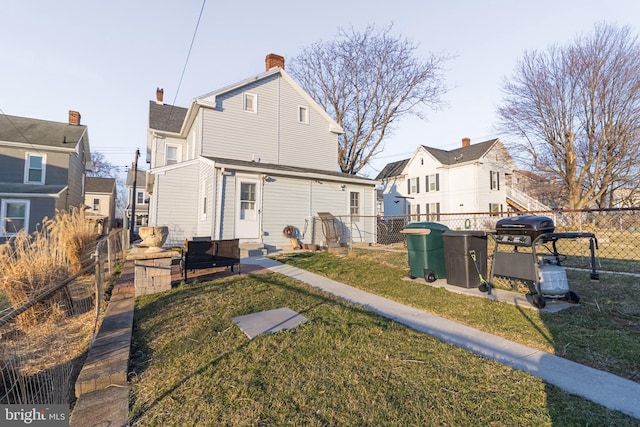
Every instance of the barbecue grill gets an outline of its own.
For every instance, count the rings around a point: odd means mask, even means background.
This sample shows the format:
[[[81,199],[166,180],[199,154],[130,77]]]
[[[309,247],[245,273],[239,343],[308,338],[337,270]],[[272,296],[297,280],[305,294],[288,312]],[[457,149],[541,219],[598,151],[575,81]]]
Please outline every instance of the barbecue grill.
[[[497,221],[495,234],[491,234],[495,241],[492,266],[489,281],[493,282],[494,276],[524,283],[529,288],[528,299],[536,308],[544,308],[547,299],[561,299],[574,303],[578,303],[580,299],[576,293],[569,290],[566,272],[561,262],[567,259],[566,255],[560,254],[557,249],[557,241],[561,239],[569,239],[588,238],[589,242],[591,261],[591,280],[598,280],[599,276],[595,268],[595,249],[597,249],[597,240],[595,234],[587,232],[570,232],[556,233],[553,220],[547,216],[521,215],[502,219]],[[540,252],[544,248],[546,252]]]

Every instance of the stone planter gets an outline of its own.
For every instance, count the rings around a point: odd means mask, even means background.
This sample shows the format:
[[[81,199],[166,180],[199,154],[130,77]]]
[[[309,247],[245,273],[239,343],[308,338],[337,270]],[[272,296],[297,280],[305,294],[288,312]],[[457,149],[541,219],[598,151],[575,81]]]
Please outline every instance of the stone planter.
[[[166,240],[168,236],[168,226],[158,226],[154,227],[148,226],[150,227],[140,227],[138,232],[142,240],[140,246],[149,248],[144,253],[150,253],[159,252],[163,251],[162,247]]]

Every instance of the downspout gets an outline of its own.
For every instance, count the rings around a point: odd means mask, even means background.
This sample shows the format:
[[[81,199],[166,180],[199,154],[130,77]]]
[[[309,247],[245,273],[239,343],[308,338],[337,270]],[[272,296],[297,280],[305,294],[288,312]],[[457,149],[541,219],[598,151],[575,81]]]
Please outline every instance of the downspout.
[[[215,218],[216,223],[214,227],[215,235],[212,237],[216,240],[222,239],[222,200],[224,181],[224,172],[225,170],[223,166],[222,168],[216,169],[218,170],[216,186],[217,195],[216,199]]]

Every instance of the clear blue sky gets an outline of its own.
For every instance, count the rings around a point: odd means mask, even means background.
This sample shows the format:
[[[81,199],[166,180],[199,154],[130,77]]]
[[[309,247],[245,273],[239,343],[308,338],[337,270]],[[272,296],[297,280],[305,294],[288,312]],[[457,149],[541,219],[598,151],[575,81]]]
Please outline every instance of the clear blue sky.
[[[149,100],[154,99],[156,87],[164,88],[165,102],[187,107],[193,98],[263,71],[265,55],[272,52],[291,59],[305,46],[317,41],[333,39],[339,26],[363,29],[368,23],[383,26],[393,24],[395,33],[419,43],[418,55],[434,52],[447,52],[457,57],[447,63],[446,82],[452,89],[443,99],[450,105],[443,111],[428,114],[428,123],[413,119],[400,122],[397,130],[386,142],[385,151],[366,172],[372,176],[387,162],[409,157],[419,144],[448,149],[456,148],[464,137],[470,137],[473,143],[501,136],[495,128],[495,110],[501,99],[499,85],[502,77],[511,74],[517,61],[525,50],[542,50],[553,44],[570,42],[577,34],[591,32],[595,23],[602,21],[630,26],[636,34],[640,33],[640,0],[548,0],[530,1],[466,0],[433,1],[324,0],[320,2],[274,1],[269,2],[207,1],[182,83],[178,92],[178,86],[203,0],[114,0],[106,1],[56,0],[3,1],[0,31],[0,108],[5,114],[66,122],[69,110],[78,110],[88,128],[92,150],[102,152],[112,164],[123,167],[131,165],[137,147],[143,153],[138,166],[146,168],[144,160]]]

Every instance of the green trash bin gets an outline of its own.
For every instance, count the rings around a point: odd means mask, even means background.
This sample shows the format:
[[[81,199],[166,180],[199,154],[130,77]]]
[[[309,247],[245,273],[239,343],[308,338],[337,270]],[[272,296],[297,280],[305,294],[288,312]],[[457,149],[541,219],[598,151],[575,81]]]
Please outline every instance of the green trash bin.
[[[437,279],[445,277],[445,262],[443,238],[443,233],[450,229],[447,226],[433,222],[417,222],[406,225],[401,232],[406,235],[409,269],[410,267],[409,278],[423,277],[428,282],[433,282]]]

